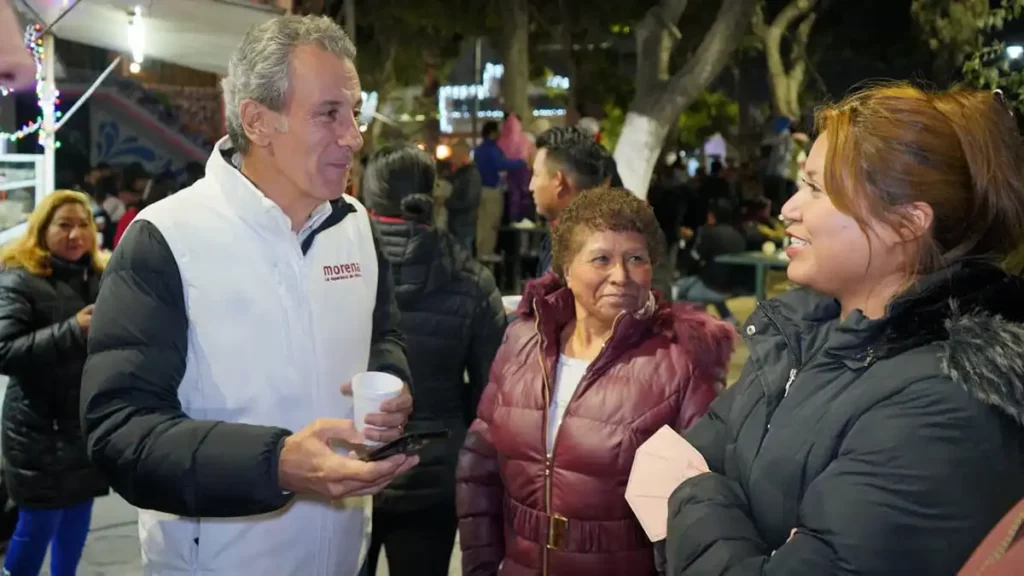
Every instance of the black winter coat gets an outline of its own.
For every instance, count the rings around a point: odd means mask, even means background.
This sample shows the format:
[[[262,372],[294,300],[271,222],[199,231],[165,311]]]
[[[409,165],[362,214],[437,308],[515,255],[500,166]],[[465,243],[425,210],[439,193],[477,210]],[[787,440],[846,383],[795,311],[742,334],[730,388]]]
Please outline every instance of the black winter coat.
[[[451,435],[448,441],[431,445],[422,451],[420,465],[395,481],[374,501],[378,507],[407,510],[450,504],[454,515],[454,490],[456,461],[481,395],[487,384],[490,366],[503,337],[506,321],[500,294],[491,273],[456,244],[453,236],[426,227],[392,219],[382,219],[377,221],[383,251],[391,263],[395,287],[395,297],[401,313],[399,327],[406,340],[406,353],[412,375],[414,406],[407,431],[449,428]]]
[[[670,497],[667,551],[669,575],[895,575],[934,576],[955,574],[988,531],[1024,493],[1024,284],[993,267],[978,264],[958,267],[926,277],[889,305],[885,318],[869,320],[856,310],[840,322],[837,302],[800,289],[761,304],[743,328],[751,354],[742,379],[712,404],[710,413],[685,434],[705,457],[711,471],[683,482]]]
[[[52,276],[39,277],[19,268],[0,272],[0,373],[10,377],[2,412],[2,438],[3,474],[11,499],[20,506],[47,508],[64,507],[106,494],[109,489],[89,460],[78,414],[82,371],[86,356],[86,336],[74,317],[77,312],[96,299],[100,276],[86,267],[54,260]]]

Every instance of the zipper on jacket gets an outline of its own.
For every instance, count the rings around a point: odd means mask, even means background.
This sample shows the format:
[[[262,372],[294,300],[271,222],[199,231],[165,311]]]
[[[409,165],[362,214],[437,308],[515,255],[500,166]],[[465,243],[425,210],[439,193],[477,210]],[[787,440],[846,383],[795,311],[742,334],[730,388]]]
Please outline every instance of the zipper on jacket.
[[[538,335],[539,343],[538,361],[541,369],[544,403],[542,429],[542,443],[545,450],[544,487],[545,514],[548,519],[547,537],[542,548],[542,576],[548,576],[548,549],[564,549],[568,536],[568,519],[559,515],[552,514],[551,487],[554,463],[554,455],[560,430],[556,430],[551,445],[551,449],[547,450],[548,433],[550,413],[551,387],[544,356],[545,342],[540,326],[540,314],[534,299],[533,306],[535,317],[535,329]],[[604,342],[598,354],[590,364],[581,379],[573,396],[569,401],[570,405],[578,392],[587,381],[592,368],[601,357],[609,341],[613,339],[618,322],[624,313],[620,313],[614,320],[609,338]]]
[[[785,385],[784,394],[783,398],[787,397],[798,372],[798,368],[792,368],[789,373],[789,377]]]

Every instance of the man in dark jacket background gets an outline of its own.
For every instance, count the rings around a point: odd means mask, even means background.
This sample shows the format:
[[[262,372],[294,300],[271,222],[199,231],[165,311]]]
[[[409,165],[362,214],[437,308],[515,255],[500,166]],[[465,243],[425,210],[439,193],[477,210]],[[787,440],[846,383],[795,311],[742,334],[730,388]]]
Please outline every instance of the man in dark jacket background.
[[[525,161],[508,159],[496,143],[501,131],[497,122],[489,121],[484,124],[481,134],[483,142],[474,150],[474,161],[480,175],[482,188],[477,215],[477,233],[476,244],[477,256],[492,256],[495,252],[504,209],[504,200],[501,188],[501,173],[526,166]]]
[[[594,140],[578,129],[555,127],[539,135],[536,142],[537,151],[534,161],[530,188],[538,213],[554,225],[563,210],[581,192],[608,183],[607,160],[610,156]],[[551,254],[550,233],[542,241],[536,276],[541,278],[551,266]]]
[[[448,230],[463,248],[472,256],[474,249],[477,221],[477,213],[480,203],[482,184],[480,174],[472,159],[469,146],[464,140],[453,144],[451,162],[454,171],[449,178],[452,185],[452,192],[446,203],[448,214]]]
[[[589,189],[601,186],[621,187],[621,183],[613,157],[589,135],[575,127],[554,127],[539,135],[536,142],[537,153],[534,160],[533,171],[530,187],[538,213],[549,221],[551,226],[556,225],[559,215],[578,194]],[[666,259],[655,268],[654,286],[667,299],[671,298],[672,265]],[[539,251],[536,277],[543,277],[551,267],[551,234],[546,234],[542,240]]]

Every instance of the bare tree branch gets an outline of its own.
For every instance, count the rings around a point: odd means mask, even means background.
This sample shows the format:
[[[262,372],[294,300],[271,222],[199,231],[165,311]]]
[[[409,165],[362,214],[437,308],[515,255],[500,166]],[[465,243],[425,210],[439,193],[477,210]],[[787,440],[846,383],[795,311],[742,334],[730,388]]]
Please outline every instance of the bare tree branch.
[[[672,118],[676,116],[690,104],[708,84],[718,76],[742,38],[743,34],[738,32],[749,24],[751,13],[757,0],[723,0],[714,24],[706,34],[694,55],[681,70],[672,77],[667,86],[667,90],[656,108],[655,118]]]
[[[752,32],[763,42],[767,34],[767,25],[764,13],[764,2],[761,0],[758,4],[754,11],[754,15],[751,21]]]
[[[579,118],[577,91],[579,90],[578,83],[578,69],[573,48],[573,38],[572,29],[569,23],[573,21],[567,0],[558,0],[559,17],[562,22],[560,36],[563,47],[563,56],[566,60],[567,72],[569,80],[567,110],[567,116],[566,120],[569,125],[575,125]]]
[[[678,22],[688,5],[688,0],[661,0],[658,5],[650,9],[636,28],[637,54],[637,66],[635,82],[638,94],[651,94],[662,88],[668,79],[667,56],[678,41],[678,31],[674,23]],[[670,22],[677,35],[672,36],[670,31],[666,31],[665,22]]]
[[[799,113],[799,99],[792,96],[799,93],[799,88],[793,89],[794,78],[798,80],[801,86],[806,67],[805,58],[799,58],[800,34],[805,34],[802,41],[804,50],[814,21],[813,11],[819,0],[792,0],[773,20],[763,33],[766,62],[772,87],[773,104],[776,112],[791,118]],[[791,61],[792,70],[788,69],[782,57],[781,50],[782,39],[792,24],[803,17],[793,45],[795,58]]]

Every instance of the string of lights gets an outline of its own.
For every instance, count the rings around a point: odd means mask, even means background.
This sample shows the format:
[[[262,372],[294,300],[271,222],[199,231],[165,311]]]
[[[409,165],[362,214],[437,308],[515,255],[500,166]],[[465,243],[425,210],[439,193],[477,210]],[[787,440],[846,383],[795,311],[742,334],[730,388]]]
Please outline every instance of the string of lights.
[[[49,56],[45,54],[42,36],[42,25],[36,24],[27,27],[25,33],[24,40],[26,48],[31,53],[36,67],[36,91],[38,103],[41,110],[48,106],[55,108],[60,103],[59,92],[55,89],[51,95],[45,94],[44,76],[44,59]],[[18,130],[10,133],[0,132],[0,139],[6,139],[12,143],[38,132],[40,146],[44,142],[46,134],[42,129],[42,112],[37,118],[26,124]],[[0,96],[8,96],[12,92],[4,87],[0,87]],[[59,119],[61,115],[60,111],[55,111],[55,117]],[[59,141],[54,146],[59,147]]]

